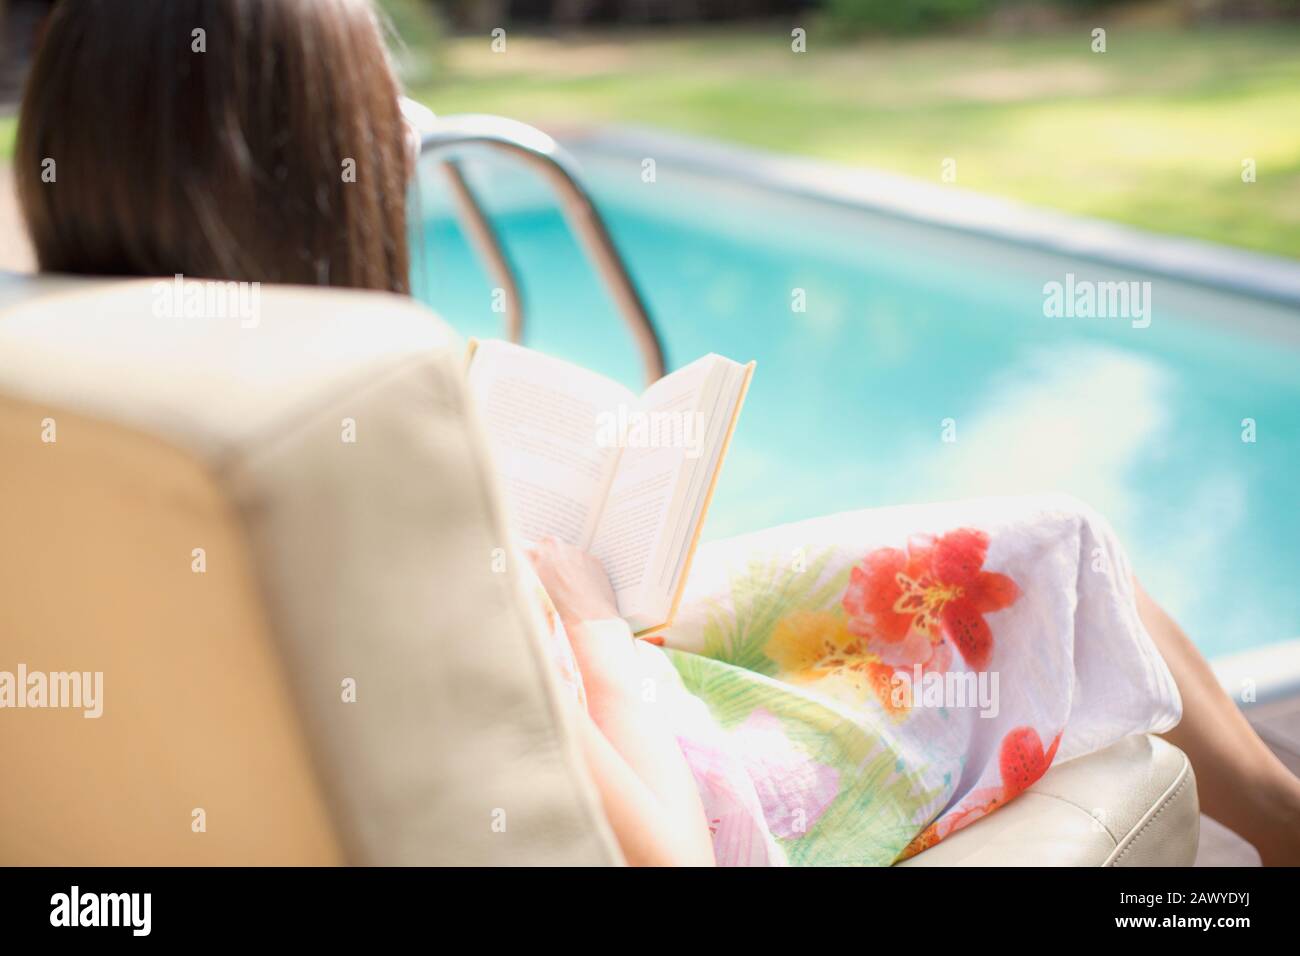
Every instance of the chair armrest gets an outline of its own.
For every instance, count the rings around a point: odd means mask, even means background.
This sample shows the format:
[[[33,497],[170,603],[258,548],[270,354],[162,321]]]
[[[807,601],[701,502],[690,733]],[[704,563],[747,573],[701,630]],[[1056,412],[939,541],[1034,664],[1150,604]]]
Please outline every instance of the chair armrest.
[[[904,866],[1187,866],[1195,859],[1199,834],[1199,808],[1192,766],[1183,752],[1160,738],[1136,734],[1101,751],[1054,766],[1037,783],[1006,806],[899,865]]]

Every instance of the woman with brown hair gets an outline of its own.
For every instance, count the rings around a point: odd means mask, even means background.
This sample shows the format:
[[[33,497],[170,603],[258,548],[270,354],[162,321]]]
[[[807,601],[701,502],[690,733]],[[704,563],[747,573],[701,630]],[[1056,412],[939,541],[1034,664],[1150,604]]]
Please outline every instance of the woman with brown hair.
[[[62,0],[54,11],[28,83],[20,121],[15,167],[21,204],[42,271],[101,275],[170,276],[349,287],[403,293],[409,291],[406,194],[413,158],[399,103],[399,90],[370,0]],[[624,853],[632,863],[709,863],[713,858],[708,825],[692,774],[671,731],[638,705],[642,668],[599,563],[575,549],[549,541],[532,554],[540,576],[556,604],[582,673],[589,705],[576,715],[587,760]],[[1205,810],[1253,841],[1269,862],[1300,862],[1300,785],[1261,742],[1178,626],[1130,582],[1124,594],[1172,674],[1183,703],[1182,722],[1167,734],[1193,761]]]
[[[67,0],[56,7],[26,85],[15,158],[19,196],[40,266],[45,271],[109,275],[158,275],[349,287],[404,292],[409,288],[405,197],[411,158],[399,103],[399,89],[369,0],[138,0]]]

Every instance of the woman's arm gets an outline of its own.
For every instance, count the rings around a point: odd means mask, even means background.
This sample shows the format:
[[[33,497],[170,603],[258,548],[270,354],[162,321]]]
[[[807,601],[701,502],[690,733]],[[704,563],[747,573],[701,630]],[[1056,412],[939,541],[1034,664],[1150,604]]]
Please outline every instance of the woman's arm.
[[[589,714],[579,711],[581,741],[588,767],[596,783],[606,815],[628,863],[634,866],[712,866],[714,862],[711,840],[693,780],[687,779],[690,791],[667,786],[650,787],[646,781],[665,771],[674,776],[673,760],[661,760],[652,747],[629,756],[617,750],[612,741],[619,734],[623,742],[644,737],[633,727],[600,728]],[[672,757],[689,779],[689,773],[679,751]]]
[[[638,658],[640,652],[626,623],[618,618],[615,599],[601,564],[579,549],[550,539],[529,552],[540,578],[560,614],[580,668],[588,698],[588,711],[579,714],[581,744],[608,818],[628,862],[633,865],[713,865],[712,841],[694,780],[673,732],[641,696],[648,673]]]

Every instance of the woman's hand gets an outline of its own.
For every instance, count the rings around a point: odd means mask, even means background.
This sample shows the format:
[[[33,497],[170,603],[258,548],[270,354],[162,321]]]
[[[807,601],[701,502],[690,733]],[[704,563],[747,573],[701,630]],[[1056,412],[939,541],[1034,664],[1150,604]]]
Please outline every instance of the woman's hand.
[[[583,550],[549,536],[527,551],[540,580],[556,608],[567,630],[572,630],[584,622],[619,618],[616,599],[605,570],[598,560]]]
[[[579,548],[548,537],[527,551],[539,578],[559,613],[584,681],[592,714],[600,718],[608,707],[622,702],[639,687],[641,669],[631,631],[620,618],[614,593],[603,566],[594,558]]]

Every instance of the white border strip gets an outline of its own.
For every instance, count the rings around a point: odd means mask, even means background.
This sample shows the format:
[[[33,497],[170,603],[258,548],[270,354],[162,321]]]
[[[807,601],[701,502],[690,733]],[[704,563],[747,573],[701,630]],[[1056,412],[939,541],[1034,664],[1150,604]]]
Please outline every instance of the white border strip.
[[[947,228],[1171,277],[1203,286],[1207,285],[1300,308],[1300,262],[1203,241],[1148,232],[1128,226],[1040,208],[1014,201],[871,169],[788,156],[692,136],[632,126],[610,126],[571,131],[563,138],[578,151],[638,160],[652,156],[660,166],[670,164],[696,172]]]

